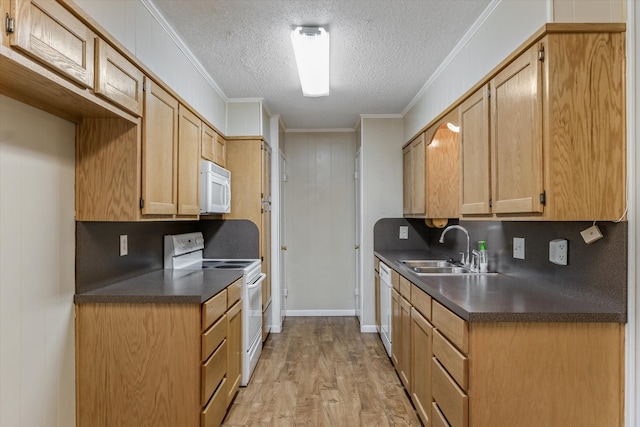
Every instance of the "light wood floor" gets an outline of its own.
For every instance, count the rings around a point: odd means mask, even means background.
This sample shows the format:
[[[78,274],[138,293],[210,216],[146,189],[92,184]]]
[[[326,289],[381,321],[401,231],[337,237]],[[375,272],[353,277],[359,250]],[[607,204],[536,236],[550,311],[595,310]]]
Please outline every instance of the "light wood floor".
[[[283,333],[270,335],[264,346],[261,358],[248,386],[240,390],[222,426],[329,426],[333,427],[370,426],[417,426],[421,425],[377,334],[360,334],[357,320],[353,317],[294,317],[285,319]]]

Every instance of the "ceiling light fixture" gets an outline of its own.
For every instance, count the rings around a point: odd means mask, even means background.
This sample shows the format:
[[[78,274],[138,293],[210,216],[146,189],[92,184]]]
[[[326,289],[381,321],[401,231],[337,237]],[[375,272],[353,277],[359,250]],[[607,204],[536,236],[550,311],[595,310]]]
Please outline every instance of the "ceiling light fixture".
[[[304,96],[312,97],[329,96],[329,52],[330,40],[329,33],[322,27],[300,27],[295,28],[292,32],[291,36],[300,80]]]

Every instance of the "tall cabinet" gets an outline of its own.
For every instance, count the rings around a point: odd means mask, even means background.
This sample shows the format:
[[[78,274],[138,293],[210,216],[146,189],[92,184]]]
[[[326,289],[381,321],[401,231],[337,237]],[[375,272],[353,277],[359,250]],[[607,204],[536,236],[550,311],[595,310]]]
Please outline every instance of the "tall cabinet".
[[[262,262],[262,271],[266,274],[266,278],[263,282],[262,296],[263,300],[262,308],[263,312],[263,342],[266,338],[270,329],[271,299],[271,194],[270,190],[271,180],[271,149],[265,141],[258,137],[228,137],[226,143],[226,164],[232,175],[231,184],[231,212],[225,215],[225,219],[246,219],[252,221],[259,229],[259,256]]]

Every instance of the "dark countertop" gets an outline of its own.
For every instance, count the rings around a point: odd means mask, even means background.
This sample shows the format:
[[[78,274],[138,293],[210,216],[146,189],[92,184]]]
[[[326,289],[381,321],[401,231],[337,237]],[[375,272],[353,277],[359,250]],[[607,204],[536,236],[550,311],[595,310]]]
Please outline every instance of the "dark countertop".
[[[167,270],[161,269],[126,280],[98,289],[74,295],[75,304],[96,303],[172,303],[201,304],[243,276],[243,272],[239,270],[193,269]]]
[[[445,276],[420,276],[398,261],[408,259],[447,259],[427,251],[375,251],[374,254],[383,262],[427,293],[433,298],[465,320],[472,322],[609,322],[626,323],[626,313],[614,309],[604,297],[602,301],[587,300],[565,295],[537,285],[531,281],[502,274],[488,275]]]

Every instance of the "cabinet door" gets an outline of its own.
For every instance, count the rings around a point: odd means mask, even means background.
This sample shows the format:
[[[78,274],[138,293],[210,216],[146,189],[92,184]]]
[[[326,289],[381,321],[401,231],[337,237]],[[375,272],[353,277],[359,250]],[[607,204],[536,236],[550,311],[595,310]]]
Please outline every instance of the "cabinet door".
[[[201,122],[200,118],[181,105],[179,111],[178,164],[177,170],[178,178],[178,215],[199,215],[200,211],[199,204],[199,166],[201,138]]]
[[[178,101],[156,84],[147,79],[145,84],[144,103],[142,157],[142,214],[174,215],[177,211],[177,176],[176,169],[178,129]]]
[[[461,151],[460,164],[461,183],[460,188],[460,213],[464,215],[491,214],[490,169],[489,109],[489,91],[488,86],[484,86],[461,104],[460,109],[460,147]]]
[[[222,136],[218,135],[214,142],[214,157],[213,161],[222,167],[226,167],[226,141]]]
[[[215,162],[215,151],[216,141],[218,137],[217,133],[209,126],[202,122],[201,133],[201,157],[205,159],[210,161]]]
[[[143,114],[143,73],[123,56],[103,40],[96,37],[95,49],[96,61],[96,66],[95,93],[111,101],[130,112],[139,117]]]
[[[240,299],[227,313],[227,381],[227,394],[226,403],[228,407],[239,388],[241,379],[242,345],[242,325],[241,321],[242,317],[242,302]]]
[[[433,327],[415,308],[411,308],[411,380],[412,390],[410,394],[418,414],[425,426],[429,426],[431,417],[431,381],[432,377],[431,372],[432,342]]]
[[[413,182],[413,177],[411,155],[411,147],[410,145],[403,148],[403,215],[408,215],[412,213],[412,204]]]
[[[400,300],[400,343],[399,356],[400,367],[399,372],[400,378],[410,396],[412,390],[411,379],[411,305],[405,298],[401,297]]]
[[[544,211],[541,201],[543,190],[542,137],[542,80],[541,63],[538,59],[538,46],[533,46],[512,62],[491,81],[491,128],[493,176],[492,181],[493,211],[498,214],[523,213],[538,213]]]
[[[380,279],[378,271],[374,271],[374,288],[375,310],[375,322],[378,333],[380,332],[381,325],[380,310]]]
[[[437,130],[434,135],[429,141],[425,141],[426,147],[425,204],[426,208],[425,217],[434,219],[455,218],[459,217],[459,182],[460,178],[459,169],[459,147],[458,134],[450,130],[445,122]]]
[[[397,370],[399,370],[400,359],[399,355],[401,350],[401,330],[400,307],[400,303],[401,295],[394,289],[392,289],[391,296],[391,358],[393,363]]]
[[[14,47],[86,88],[94,88],[94,40],[96,36],[90,29],[74,16],[59,3],[51,0],[13,0],[12,9],[15,19],[15,31],[10,38],[10,44]]]
[[[412,208],[411,213],[414,215],[425,215],[425,190],[426,168],[426,144],[424,134],[421,134],[411,145],[411,154],[413,181],[412,196]]]

